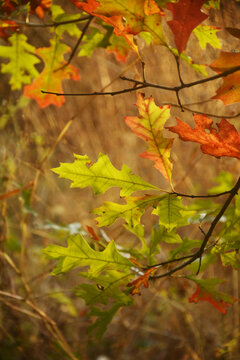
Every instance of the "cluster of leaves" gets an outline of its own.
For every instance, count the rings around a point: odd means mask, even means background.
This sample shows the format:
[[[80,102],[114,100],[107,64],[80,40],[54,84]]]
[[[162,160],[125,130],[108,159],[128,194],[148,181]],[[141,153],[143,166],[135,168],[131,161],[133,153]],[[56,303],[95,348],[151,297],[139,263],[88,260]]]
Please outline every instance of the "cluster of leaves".
[[[126,116],[125,121],[132,131],[147,143],[147,148],[140,156],[154,162],[154,166],[169,183],[170,191],[161,189],[137,176],[124,164],[120,171],[113,166],[107,155],[101,154],[94,164],[87,155],[75,155],[74,163],[64,163],[52,170],[62,177],[72,181],[71,187],[92,187],[94,194],[102,194],[111,187],[118,187],[124,203],[106,202],[94,211],[99,227],[112,225],[119,217],[125,221],[124,227],[140,240],[140,246],[133,249],[118,247],[115,243],[98,236],[93,229],[89,228],[92,239],[89,243],[81,234],[69,236],[67,247],[50,245],[42,251],[58,263],[52,274],[63,274],[75,268],[84,268],[80,275],[89,281],[75,288],[76,296],[81,297],[91,309],[89,315],[97,318],[91,329],[96,328],[98,336],[102,336],[108,324],[120,307],[132,305],[134,294],[140,294],[141,288],[149,286],[149,280],[171,275],[185,267],[186,272],[183,276],[197,285],[197,289],[189,302],[207,301],[224,314],[229,304],[233,304],[236,299],[216,289],[221,279],[199,279],[196,274],[219,256],[223,264],[239,268],[239,231],[240,199],[238,194],[240,179],[234,184],[233,178],[223,173],[216,179],[220,185],[214,189],[210,189],[204,200],[195,200],[188,206],[181,199],[185,196],[196,198],[200,196],[181,194],[174,191],[172,180],[172,168],[171,151],[175,139],[166,137],[164,128],[177,134],[181,140],[200,143],[203,154],[218,157],[226,156],[240,159],[240,136],[236,128],[226,119],[222,119],[215,128],[211,119],[205,114],[192,115],[197,126],[193,129],[182,120],[177,119],[177,126],[164,127],[171,114],[171,105],[158,106],[152,97],[147,98],[139,91],[136,103],[140,116]],[[207,77],[206,66],[194,63],[186,50],[190,36],[196,36],[202,49],[208,44],[216,49],[221,49],[221,42],[217,35],[220,29],[202,22],[207,21],[211,9],[219,10],[219,1],[191,0],[168,1],[164,0],[127,0],[115,1],[103,0],[71,1],[76,10],[70,14],[50,1],[20,3],[6,0],[1,4],[0,35],[5,43],[0,46],[0,56],[6,60],[1,67],[1,72],[10,76],[9,84],[12,90],[19,90],[24,86],[24,95],[37,101],[40,108],[51,104],[59,107],[63,104],[62,81],[71,78],[77,81],[80,77],[77,68],[69,64],[76,52],[78,56],[91,56],[95,48],[102,47],[115,54],[117,60],[125,61],[131,51],[141,58],[137,40],[140,36],[149,44],[165,46],[173,55],[179,70],[179,61],[183,61],[207,78],[186,84],[183,82],[179,71],[179,85],[172,88],[146,82],[144,75],[142,82],[131,79],[135,87],[122,90],[128,92],[150,87],[176,92],[180,108],[182,106],[179,95],[180,90],[219,78],[224,80],[213,99],[221,99],[225,105],[239,102],[240,54],[222,51],[219,57],[207,66],[218,75]],[[50,46],[37,49],[29,42],[23,29],[42,25],[50,29],[51,37]],[[177,230],[184,225],[210,223],[209,231],[198,239],[181,238]],[[152,230],[150,240],[146,236],[141,218],[149,207],[158,218],[158,223]],[[67,62],[64,56],[72,50],[65,42],[64,32],[78,40]],[[162,243],[175,244],[163,262],[161,255]],[[48,23],[32,23],[28,20],[29,14],[48,19]],[[211,200],[220,195],[228,197],[222,207]],[[173,33],[174,47],[165,33],[163,23]],[[224,225],[217,234],[212,235],[220,219]],[[132,194],[137,191],[141,193],[137,196]],[[85,27],[78,28],[83,22]],[[166,20],[171,14],[172,20]],[[237,33],[231,29],[231,34]]]

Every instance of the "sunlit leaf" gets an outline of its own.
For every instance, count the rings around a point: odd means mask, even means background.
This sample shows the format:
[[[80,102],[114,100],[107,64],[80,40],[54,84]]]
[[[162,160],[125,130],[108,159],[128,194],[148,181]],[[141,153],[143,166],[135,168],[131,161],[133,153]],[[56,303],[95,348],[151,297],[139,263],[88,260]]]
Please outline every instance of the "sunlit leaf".
[[[168,21],[168,24],[173,32],[176,46],[180,54],[184,49],[185,49],[189,38],[194,28],[209,16],[201,12],[201,8],[205,1],[206,0],[179,0],[179,2],[174,4],[169,4],[168,7],[171,12],[172,12],[173,16],[173,20]]]
[[[235,157],[240,159],[240,136],[235,127],[229,123],[224,117],[218,125],[217,123],[218,131],[212,126],[213,121],[207,116],[203,115],[194,115],[194,119],[197,126],[193,129],[186,123],[178,119],[177,120],[177,126],[166,127],[171,131],[178,134],[180,139],[184,141],[191,141],[196,142],[201,144],[201,149],[203,153],[217,157],[226,156],[231,157]]]
[[[173,139],[171,139],[164,137],[163,133],[165,122],[170,118],[170,107],[166,105],[160,107],[156,105],[152,97],[144,99],[144,94],[139,93],[137,102],[136,104],[138,108],[140,117],[125,117],[125,121],[135,134],[145,140],[148,145],[148,149],[139,156],[151,160],[155,162],[155,166],[169,182],[171,182],[172,166],[172,162],[170,159],[170,154],[173,142]]]
[[[63,178],[69,179],[73,181],[70,187],[75,187],[84,188],[90,185],[93,189],[95,194],[100,194],[112,187],[120,187],[121,189],[120,195],[123,197],[131,195],[134,191],[151,189],[156,191],[158,188],[144,181],[138,176],[133,174],[129,168],[125,165],[123,165],[121,170],[117,170],[111,163],[108,156],[100,153],[98,160],[94,165],[90,165],[91,161],[87,156],[75,155],[75,159],[74,163],[61,163],[59,168],[51,169]]]
[[[41,61],[34,55],[35,48],[27,42],[27,37],[23,34],[14,33],[9,39],[11,46],[0,45],[0,57],[8,58],[10,62],[1,65],[1,72],[4,74],[9,74],[11,75],[9,83],[10,83],[12,90],[17,90],[21,89],[22,85],[29,84],[31,83],[32,79],[38,77],[38,72],[35,65]]]
[[[53,259],[58,259],[59,261],[57,267],[53,270],[53,274],[57,275],[58,274],[67,272],[71,269],[78,267],[89,266],[90,268],[90,272],[94,275],[98,274],[105,269],[112,269],[119,270],[128,268],[132,267],[132,263],[126,258],[121,255],[116,249],[114,241],[111,241],[107,246],[104,251],[100,252],[92,249],[82,235],[79,234],[68,237],[68,247],[64,247],[56,245],[50,245],[42,250],[44,254]]]
[[[197,36],[200,45],[203,50],[205,49],[207,44],[210,44],[213,48],[217,49],[221,49],[221,42],[219,38],[218,38],[216,34],[220,29],[220,28],[214,26],[206,25],[199,25],[193,30],[194,34]]]
[[[25,86],[24,93],[25,96],[32,98],[36,100],[40,108],[43,108],[51,104],[53,104],[59,107],[65,102],[64,96],[57,96],[50,94],[41,93],[41,90],[59,92],[63,92],[62,87],[62,80],[71,78],[75,80],[79,79],[78,69],[69,64],[66,68],[58,69],[65,64],[64,58],[64,54],[68,52],[70,49],[68,46],[58,41],[59,39],[55,38],[51,40],[51,46],[49,47],[36,49],[36,54],[41,57],[44,62],[44,68],[40,75],[35,79],[31,85]]]
[[[153,214],[155,214],[159,216],[159,224],[164,226],[171,231],[173,228],[181,226],[188,225],[189,221],[189,218],[195,214],[195,211],[190,210],[185,206],[182,203],[181,198],[175,196],[169,195],[165,197],[159,202],[159,203],[157,207],[153,212]]]

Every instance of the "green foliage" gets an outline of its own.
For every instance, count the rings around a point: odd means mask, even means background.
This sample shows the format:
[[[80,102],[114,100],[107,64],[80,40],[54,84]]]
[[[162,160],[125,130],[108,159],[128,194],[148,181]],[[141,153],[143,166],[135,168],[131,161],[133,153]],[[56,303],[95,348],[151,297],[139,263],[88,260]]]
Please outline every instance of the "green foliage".
[[[38,76],[38,72],[35,65],[41,61],[34,55],[35,48],[27,42],[27,37],[23,34],[14,33],[9,39],[11,46],[0,45],[0,57],[4,57],[9,59],[8,64],[1,64],[1,72],[4,74],[9,74],[11,75],[9,83],[11,86],[12,90],[20,90],[23,84],[30,84],[32,80]]]
[[[213,98],[222,100],[223,106],[240,102],[239,89],[240,55],[226,45],[219,29],[210,24],[209,11],[219,11],[221,1],[187,0],[129,0],[115,1],[111,0],[83,1],[72,0],[69,6],[48,2],[31,2],[24,6],[15,1],[3,1],[0,5],[1,18],[0,29],[0,56],[3,60],[0,73],[10,75],[9,84],[12,90],[23,90],[25,98],[21,95],[16,102],[8,94],[0,106],[0,130],[10,127],[22,138],[15,153],[2,151],[0,169],[2,191],[0,195],[1,206],[0,241],[5,243],[1,250],[1,254],[18,278],[3,295],[30,307],[31,312],[5,301],[5,305],[43,322],[59,349],[68,355],[72,360],[77,360],[53,321],[36,304],[30,288],[36,279],[46,274],[35,275],[26,282],[23,266],[27,251],[28,235],[32,233],[44,238],[44,245],[30,245],[32,253],[36,252],[39,259],[39,248],[46,246],[42,251],[45,256],[41,258],[44,266],[53,260],[54,267],[51,273],[63,282],[72,276],[80,280],[69,290],[75,298],[80,298],[87,308],[91,331],[100,339],[115,315],[121,308],[133,305],[134,297],[160,277],[169,277],[177,283],[187,282],[186,290],[183,284],[183,294],[193,282],[197,287],[195,293],[189,298],[189,302],[207,301],[223,314],[237,299],[217,288],[225,282],[220,278],[208,278],[211,266],[220,264],[236,271],[240,266],[240,197],[239,192],[240,180],[236,181],[234,172],[220,171],[212,181],[218,184],[203,191],[204,195],[180,193],[173,188],[182,185],[182,180],[174,170],[178,157],[172,154],[175,148],[175,139],[169,131],[177,133],[179,142],[188,141],[200,143],[202,152],[207,156],[240,158],[240,135],[236,127],[227,119],[213,121],[201,108],[202,102],[197,102],[200,110],[194,115],[195,127],[189,127],[184,104],[195,104],[196,100],[188,99],[187,89],[197,85],[206,86],[211,80],[222,79],[223,83]],[[154,166],[167,184],[165,190],[135,174],[124,163],[120,170],[113,165],[107,155],[100,153],[95,163],[86,155],[76,155],[73,163],[63,163],[51,170],[60,177],[71,181],[71,188],[83,189],[90,187],[95,195],[105,194],[111,188],[120,188],[119,200],[107,201],[93,210],[99,230],[87,225],[85,230],[79,222],[65,224],[46,219],[34,229],[39,216],[32,203],[39,199],[36,190],[38,180],[45,172],[44,164],[50,157],[72,122],[73,117],[64,127],[53,144],[43,151],[44,138],[38,134],[38,123],[34,116],[32,133],[24,138],[27,125],[11,123],[13,117],[33,98],[41,109],[50,106],[60,107],[65,102],[63,80],[80,80],[78,68],[70,64],[74,57],[93,57],[99,47],[115,55],[114,61],[126,62],[129,56],[126,68],[120,70],[122,75],[136,63],[142,63],[142,76],[121,78],[126,87],[118,91],[104,91],[96,89],[88,96],[116,95],[150,88],[161,92],[158,98],[160,107],[151,95],[147,97],[140,91],[137,96],[138,116],[125,116],[125,121],[134,134],[144,141],[146,150],[139,156],[154,162]],[[143,60],[152,46],[163,46],[175,63],[176,82],[170,85],[161,83],[161,72],[151,75],[156,78],[154,83],[147,82]],[[61,290],[49,294],[49,298],[71,316],[77,318],[78,310],[71,299]],[[198,63],[189,43],[197,40],[197,50],[203,55],[221,49],[221,54],[216,53],[216,60],[209,64]],[[35,177],[24,187],[17,179],[16,162],[21,162],[21,175],[27,167],[36,169]],[[6,203],[16,195],[20,210],[11,225],[7,215]],[[181,70],[188,66],[197,73],[193,81],[186,84]],[[121,227],[121,239],[103,232],[106,226],[111,235],[112,226]],[[25,160],[25,145],[32,144],[31,154],[34,166]],[[33,36],[35,28],[48,34],[44,41]],[[239,39],[239,29],[229,28],[229,33]],[[189,181],[188,188],[196,189],[201,186]],[[20,220],[20,239],[14,227]],[[164,71],[169,71],[168,62],[163,59]],[[174,120],[175,108],[180,108],[179,117]],[[208,69],[214,70],[217,75],[212,77],[208,75]],[[162,94],[176,94],[176,101]],[[165,126],[170,121],[178,121],[176,126]],[[8,139],[11,149],[15,139]],[[19,268],[14,263],[19,256]],[[67,12],[73,5],[76,11]],[[40,147],[40,160],[36,154]],[[58,208],[54,214],[62,215]],[[62,245],[67,237],[67,246]],[[52,278],[52,283],[57,283],[56,278]],[[61,244],[48,244],[54,241]],[[57,195],[53,201],[58,202]]]
[[[138,176],[133,174],[131,170],[124,164],[119,172],[111,163],[107,155],[101,154],[100,153],[97,162],[91,165],[91,161],[87,156],[75,155],[75,159],[74,163],[66,164],[68,163],[62,163],[59,167],[52,170],[61,176],[72,181],[71,187],[86,188],[84,187],[92,186],[95,194],[102,194],[110,188],[113,187],[121,187],[120,195],[122,197],[131,195],[134,192],[138,190],[157,190],[157,187],[144,181]]]

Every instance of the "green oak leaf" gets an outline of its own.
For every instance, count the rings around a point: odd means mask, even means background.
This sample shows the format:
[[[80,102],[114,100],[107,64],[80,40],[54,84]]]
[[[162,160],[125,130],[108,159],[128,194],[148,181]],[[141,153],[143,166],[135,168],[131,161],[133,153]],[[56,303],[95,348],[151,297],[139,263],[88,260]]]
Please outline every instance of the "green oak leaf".
[[[86,240],[85,240],[81,234],[76,235],[68,237],[68,247],[64,247],[56,245],[50,245],[43,249],[43,253],[53,259],[58,259],[59,261],[57,267],[53,270],[52,274],[56,275],[58,274],[65,273],[74,268],[86,266],[90,267],[90,272],[94,275],[98,274],[105,269],[125,270],[126,268],[130,268],[133,266],[132,262],[118,252],[115,245],[114,241],[111,241],[107,246],[102,252],[96,251],[90,247]]]
[[[193,31],[194,33],[197,37],[199,41],[200,46],[203,50],[205,49],[207,44],[210,44],[213,48],[217,49],[221,49],[221,42],[219,38],[218,38],[216,34],[216,33],[221,29],[214,26],[207,25],[203,25],[199,24]]]
[[[92,275],[92,273],[81,273],[80,275],[87,278],[96,284],[82,284],[78,286],[75,290],[75,294],[79,297],[84,299],[87,305],[92,305],[97,303],[108,304],[109,300],[112,299],[124,305],[128,305],[132,304],[132,297],[122,290],[121,287],[124,286],[126,287],[133,273],[127,270],[127,272],[112,270],[108,270],[107,273],[96,276]]]
[[[112,202],[105,202],[104,205],[99,208],[93,209],[95,214],[100,215],[96,218],[99,227],[112,225],[118,218],[123,218],[129,226],[134,227],[140,224],[140,220],[147,206],[153,206],[157,204],[159,200],[163,198],[163,196],[156,196],[146,195],[142,197],[125,197],[126,204],[120,204]]]
[[[41,61],[34,55],[35,48],[27,42],[27,37],[23,34],[15,33],[9,38],[10,46],[0,45],[0,57],[4,57],[9,59],[9,63],[1,65],[1,72],[4,74],[10,74],[11,76],[9,82],[12,90],[20,90],[23,84],[30,84],[32,80],[38,76],[38,72],[35,65]]]
[[[164,225],[167,229],[171,231],[173,228],[181,226],[188,225],[189,223],[189,218],[191,218],[195,213],[195,211],[190,210],[185,206],[183,205],[180,197],[172,196],[173,195],[168,195],[163,198],[159,203],[157,207],[153,212],[153,214],[155,214],[159,216],[159,223],[160,225]]]
[[[91,165],[91,161],[87,156],[75,155],[75,159],[74,163],[61,163],[60,167],[52,169],[55,173],[59,174],[61,178],[71,179],[73,182],[70,187],[75,187],[84,188],[88,186],[92,187],[95,195],[104,193],[107,190],[112,187],[120,187],[121,189],[120,195],[123,197],[129,196],[134,192],[140,190],[157,190],[159,189],[155,186],[146,182],[136,175],[125,165],[122,166],[121,170],[117,170],[111,163],[108,156],[100,153],[97,162]]]
[[[108,310],[102,310],[96,307],[92,307],[90,313],[87,315],[90,317],[92,316],[97,317],[97,320],[88,328],[88,332],[93,332],[91,331],[96,330],[96,335],[99,340],[103,335],[107,328],[107,327],[112,320],[114,316],[119,309],[122,305],[123,304],[116,303]]]

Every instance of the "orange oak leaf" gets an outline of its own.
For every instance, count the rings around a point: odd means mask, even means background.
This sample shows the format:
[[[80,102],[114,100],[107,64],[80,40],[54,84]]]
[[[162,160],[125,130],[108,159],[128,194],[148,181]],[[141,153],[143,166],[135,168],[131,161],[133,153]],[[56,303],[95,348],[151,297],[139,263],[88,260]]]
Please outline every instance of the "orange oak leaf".
[[[140,296],[140,286],[143,285],[144,285],[145,288],[147,288],[149,287],[149,283],[148,283],[150,275],[154,273],[157,268],[155,267],[154,267],[145,271],[145,273],[141,276],[135,280],[127,284],[128,287],[133,287],[132,291],[131,289],[131,293],[132,295],[139,294]]]
[[[35,51],[38,56],[43,60],[45,66],[43,70],[38,77],[34,80],[32,84],[25,86],[24,91],[25,96],[36,100],[40,108],[43,108],[51,104],[55,105],[59,108],[65,101],[64,95],[59,97],[54,95],[49,94],[41,93],[41,90],[47,91],[62,92],[62,81],[71,78],[77,80],[80,78],[77,69],[71,65],[69,65],[65,68],[59,69],[65,63],[64,58],[64,54],[68,52],[70,49],[68,46],[53,39],[50,47],[40,48]]]
[[[178,50],[179,54],[185,49],[189,38],[194,28],[200,24],[204,20],[209,16],[201,12],[201,8],[205,1],[206,0],[180,0],[179,2],[174,4],[170,3],[168,5],[169,10],[173,13],[173,20],[167,22],[171,29],[174,35],[175,43]]]
[[[226,309],[236,301],[238,300],[229,296],[228,295],[227,300],[218,299],[216,295],[216,297],[208,292],[203,288],[199,285],[198,285],[196,290],[194,294],[189,298],[189,302],[192,302],[197,303],[200,301],[207,301],[223,314],[226,314]]]
[[[216,94],[212,99],[218,99],[222,100],[225,105],[240,102],[240,71],[236,71],[236,72],[225,77],[223,77],[223,83],[221,87],[217,90]],[[219,73],[229,70],[237,66],[240,66],[240,53],[221,52],[219,58],[210,64],[210,68],[216,72]]]
[[[115,35],[124,37],[130,46],[136,51],[138,51],[133,36],[138,34],[142,31],[146,31],[150,32],[153,38],[153,42],[156,44],[165,44],[165,41],[161,24],[161,20],[163,13],[162,11],[153,0],[122,0],[117,2],[113,0],[88,0],[84,2],[76,0],[71,0],[74,4],[76,6],[82,10],[92,15],[100,18],[105,22],[113,26]]]
[[[152,97],[144,99],[144,94],[140,93],[138,95],[138,99],[136,104],[139,111],[140,117],[125,117],[125,121],[135,134],[140,137],[146,141],[148,145],[148,149],[141,154],[140,156],[144,158],[149,159],[155,162],[155,166],[170,183],[171,181],[172,166],[172,162],[170,159],[170,154],[172,146],[174,139],[164,138],[163,133],[164,125],[166,121],[170,116],[170,109],[169,105],[160,107],[156,105]]]
[[[178,134],[181,140],[185,141],[189,141],[196,142],[202,144],[201,149],[203,153],[217,157],[226,156],[231,157],[235,157],[240,159],[240,136],[235,127],[226,120],[227,119],[222,118],[221,122],[217,124],[218,131],[212,127],[212,120],[208,116],[202,115],[194,115],[194,119],[197,126],[193,129],[187,124],[181,120],[177,119],[177,125],[175,126],[167,127],[170,131]]]

